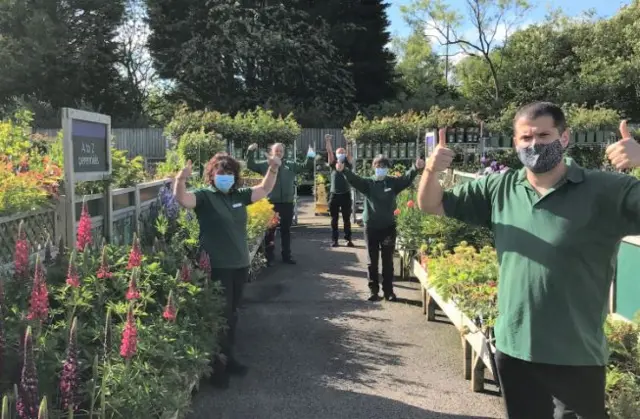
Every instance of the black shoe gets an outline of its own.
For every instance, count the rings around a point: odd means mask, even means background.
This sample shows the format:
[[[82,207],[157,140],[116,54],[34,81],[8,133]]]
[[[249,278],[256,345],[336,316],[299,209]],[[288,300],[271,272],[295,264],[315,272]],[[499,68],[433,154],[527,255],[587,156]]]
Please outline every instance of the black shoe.
[[[338,241],[336,240],[334,240],[332,244],[332,247],[338,247],[339,245]]]
[[[227,372],[231,375],[241,376],[245,376],[246,375],[248,371],[248,367],[238,362],[235,358],[231,358],[227,364],[226,369]]]
[[[390,293],[385,293],[384,298],[386,301],[390,301],[393,302],[397,301],[397,299],[396,295],[392,292]]]
[[[379,301],[380,299],[379,295],[376,293],[372,293],[368,299],[368,301]]]
[[[347,247],[351,247],[351,248],[355,247],[355,246],[351,240],[348,240],[347,243]]]
[[[296,261],[290,258],[285,258],[287,259],[283,259],[283,263],[291,265],[296,265],[297,263]]]

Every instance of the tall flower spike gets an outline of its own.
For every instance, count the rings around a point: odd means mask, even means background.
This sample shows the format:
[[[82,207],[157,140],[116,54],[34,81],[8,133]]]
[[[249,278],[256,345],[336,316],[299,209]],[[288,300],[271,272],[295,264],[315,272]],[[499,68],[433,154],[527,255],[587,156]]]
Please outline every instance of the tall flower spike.
[[[47,318],[49,309],[48,292],[46,281],[46,276],[39,255],[36,257],[36,263],[30,300],[29,312],[27,316],[27,320],[38,320],[42,321]]]
[[[129,307],[127,318],[125,326],[123,330],[120,351],[121,356],[128,360],[132,358],[136,354],[137,348],[137,328],[135,320],[133,313],[133,308]]]
[[[80,285],[80,281],[76,263],[76,252],[77,251],[73,250],[70,257],[69,263],[66,280],[67,285],[74,288],[78,288]]]
[[[138,240],[137,234],[134,233],[133,244],[130,253],[128,262],[127,269],[130,270],[141,265],[142,255],[140,247],[139,238]]]
[[[112,273],[110,271],[109,262],[108,258],[106,242],[104,242],[102,248],[101,263],[96,274],[98,279],[108,279],[112,277]]]
[[[189,260],[185,257],[182,264],[180,272],[181,280],[181,281],[186,282],[190,282],[191,280],[191,269],[189,265]]]
[[[29,269],[29,247],[25,231],[24,230],[24,221],[21,221],[19,225],[18,234],[16,241],[14,257],[14,271],[17,278],[27,278]]]
[[[38,415],[38,381],[33,352],[32,332],[30,325],[25,333],[23,351],[23,363],[16,407],[18,415],[21,419],[37,419]]]
[[[77,250],[81,252],[85,250],[86,247],[92,243],[91,228],[92,230],[91,220],[86,202],[83,201],[82,211],[78,226],[77,237],[77,242],[76,244]]]
[[[112,344],[112,327],[111,314],[111,310],[109,307],[107,310],[106,316],[104,333],[103,348],[103,353],[104,359],[108,358],[111,352]]]
[[[209,280],[211,279],[211,270],[210,259],[208,254],[205,250],[201,250],[200,256],[198,264],[200,269],[206,273],[206,279]]]
[[[60,381],[60,388],[62,399],[63,410],[76,412],[79,401],[78,389],[79,385],[78,356],[77,339],[77,319],[74,317],[70,330],[66,358],[63,364],[63,369]]]
[[[48,409],[47,398],[48,397],[44,396],[40,404],[38,414],[38,419],[49,419]]]
[[[135,268],[131,273],[131,275],[128,289],[126,295],[126,299],[129,300],[135,300],[140,298],[140,294],[137,288],[137,277],[139,270],[139,268]]]
[[[5,394],[2,399],[2,407],[1,412],[0,419],[11,419],[11,411],[9,407],[9,399],[7,395]]]
[[[173,291],[171,290],[168,297],[167,303],[164,309],[163,316],[163,318],[169,321],[175,321],[176,317],[176,310],[174,301],[173,296]]]

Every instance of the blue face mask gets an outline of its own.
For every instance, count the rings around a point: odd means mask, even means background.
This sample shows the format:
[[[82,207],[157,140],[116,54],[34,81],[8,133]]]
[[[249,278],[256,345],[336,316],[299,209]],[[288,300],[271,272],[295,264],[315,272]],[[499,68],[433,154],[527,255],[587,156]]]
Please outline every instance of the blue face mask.
[[[384,177],[386,176],[388,172],[388,168],[375,168],[375,175],[380,178]]]
[[[339,153],[340,154],[336,154],[337,159],[341,162],[343,162],[345,160],[346,156],[345,154]]]
[[[235,176],[226,174],[216,174],[214,180],[214,186],[223,193],[227,193],[233,186],[235,182]]]
[[[311,149],[309,149],[307,155],[308,158],[314,158],[316,155],[316,153]]]

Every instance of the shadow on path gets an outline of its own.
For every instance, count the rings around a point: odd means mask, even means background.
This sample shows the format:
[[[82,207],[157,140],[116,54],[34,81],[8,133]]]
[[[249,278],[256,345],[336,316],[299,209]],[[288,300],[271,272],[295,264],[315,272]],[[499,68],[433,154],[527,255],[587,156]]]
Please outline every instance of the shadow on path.
[[[306,419],[437,418],[442,419],[497,418],[496,400],[470,392],[459,371],[452,372],[450,364],[456,362],[460,370],[459,336],[444,324],[430,324],[431,331],[427,334],[420,311],[415,308],[419,295],[415,290],[402,291],[404,301],[399,303],[367,302],[366,258],[362,249],[329,248],[329,228],[300,226],[293,230],[292,247],[298,266],[276,265],[263,271],[255,281],[246,287],[239,323],[236,348],[237,357],[251,369],[245,378],[233,378],[229,389],[221,392],[204,385],[195,397],[190,419]],[[437,352],[453,351],[453,355],[432,355]],[[414,315],[415,325],[406,319]],[[457,342],[458,346],[453,349],[446,347]],[[357,233],[358,244],[363,245]]]

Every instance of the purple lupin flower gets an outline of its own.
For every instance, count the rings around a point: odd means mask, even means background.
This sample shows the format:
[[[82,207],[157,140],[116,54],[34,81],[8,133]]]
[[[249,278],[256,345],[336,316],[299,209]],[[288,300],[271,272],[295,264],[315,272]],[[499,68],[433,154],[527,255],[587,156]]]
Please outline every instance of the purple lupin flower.
[[[485,166],[487,164],[488,160],[486,157],[487,156],[482,156],[480,160],[481,165]]]
[[[177,218],[179,211],[180,207],[175,197],[169,188],[164,186],[160,189],[159,193],[161,205],[166,215],[169,220],[173,220]]]
[[[78,360],[77,337],[77,319],[74,317],[69,334],[69,339],[66,358],[63,364],[63,368],[61,376],[60,385],[63,409],[67,411],[73,411],[75,412],[78,406],[78,383],[79,379],[78,372]]]
[[[497,160],[496,162],[495,160],[491,162],[490,166],[491,168],[494,172],[497,171],[498,165]]]
[[[28,326],[25,334],[24,343],[24,358],[20,384],[18,390],[18,396],[16,404],[16,408],[18,415],[21,419],[37,419],[38,415],[38,406],[39,402],[38,391],[38,381],[33,351],[32,333],[30,325]]]

